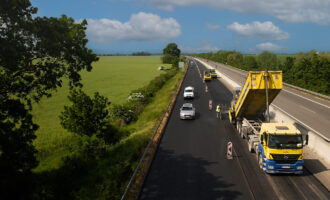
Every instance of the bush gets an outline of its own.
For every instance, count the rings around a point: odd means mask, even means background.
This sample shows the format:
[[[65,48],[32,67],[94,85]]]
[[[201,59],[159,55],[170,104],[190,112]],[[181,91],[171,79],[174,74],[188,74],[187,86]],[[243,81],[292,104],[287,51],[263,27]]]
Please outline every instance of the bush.
[[[93,137],[95,136],[102,140],[107,144],[113,144],[117,142],[121,137],[118,133],[119,131],[114,127],[110,123],[110,115],[108,109],[110,103],[106,97],[102,96],[97,92],[94,94],[94,98],[90,97],[81,90],[80,89],[71,91],[68,97],[72,104],[71,106],[65,106],[63,111],[60,116],[61,124],[64,128],[73,133],[83,136]]]
[[[156,77],[152,80],[150,82],[147,86],[132,91],[129,97],[127,102],[121,105],[112,105],[110,113],[111,119],[118,124],[122,124],[121,122],[128,124],[133,122],[137,120],[138,116],[142,111],[145,105],[147,105],[158,90],[161,89],[164,84],[177,73],[177,68],[172,68],[172,69],[163,74]]]

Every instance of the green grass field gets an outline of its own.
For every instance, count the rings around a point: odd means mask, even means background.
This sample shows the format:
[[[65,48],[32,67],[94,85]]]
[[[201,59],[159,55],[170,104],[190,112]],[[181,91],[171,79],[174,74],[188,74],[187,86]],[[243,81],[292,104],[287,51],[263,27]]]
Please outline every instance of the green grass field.
[[[97,91],[101,94],[109,98],[110,102],[118,104],[125,102],[131,90],[133,90],[143,86],[149,83],[149,81],[162,72],[156,69],[161,65],[160,56],[110,56],[108,57],[101,57],[98,62],[93,64],[93,68],[92,72],[82,72],[82,76],[83,90],[90,95]],[[66,86],[54,92],[52,98],[44,98],[39,104],[35,104],[33,108],[33,115],[35,121],[40,127],[36,134],[38,138],[33,142],[39,152],[38,157],[40,164],[35,171],[40,171],[58,167],[62,157],[69,153],[66,147],[68,143],[76,137],[73,134],[68,132],[62,128],[58,117],[64,106],[69,104],[67,97],[69,91]]]

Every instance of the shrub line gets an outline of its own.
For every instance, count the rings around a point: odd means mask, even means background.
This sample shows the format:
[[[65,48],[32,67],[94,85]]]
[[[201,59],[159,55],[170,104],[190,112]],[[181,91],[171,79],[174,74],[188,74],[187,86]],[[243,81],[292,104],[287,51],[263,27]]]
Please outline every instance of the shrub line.
[[[132,176],[131,177],[129,182],[120,200],[129,199],[137,199],[139,195],[140,191],[142,187],[150,166],[154,157],[156,151],[161,137],[167,124],[169,118],[171,114],[178,95],[181,89],[182,84],[187,72],[188,67],[186,67],[184,74],[179,83],[175,94],[173,94],[165,112],[164,113],[159,123],[144,152]]]

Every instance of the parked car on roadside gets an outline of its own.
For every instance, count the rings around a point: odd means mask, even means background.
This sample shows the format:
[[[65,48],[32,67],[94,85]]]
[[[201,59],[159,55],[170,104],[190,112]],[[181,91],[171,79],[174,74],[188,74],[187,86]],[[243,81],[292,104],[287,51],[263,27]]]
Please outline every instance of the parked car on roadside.
[[[195,109],[191,103],[184,103],[180,109],[180,119],[195,119]]]

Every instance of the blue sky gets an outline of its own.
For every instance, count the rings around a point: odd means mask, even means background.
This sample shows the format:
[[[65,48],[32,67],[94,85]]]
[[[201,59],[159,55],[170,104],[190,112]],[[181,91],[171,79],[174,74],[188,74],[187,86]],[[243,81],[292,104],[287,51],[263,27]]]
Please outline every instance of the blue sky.
[[[301,51],[306,52],[311,50],[324,51],[330,51],[330,0],[279,0],[275,1],[270,0],[158,0],[31,0],[32,5],[38,8],[38,15],[58,17],[64,14],[77,20],[88,19],[87,37],[89,40],[88,47],[99,53],[130,53],[140,51],[146,51],[159,54],[168,42],[176,42],[183,53],[192,53],[225,50],[236,50],[245,53],[258,53],[264,50],[280,53],[295,53]]]

